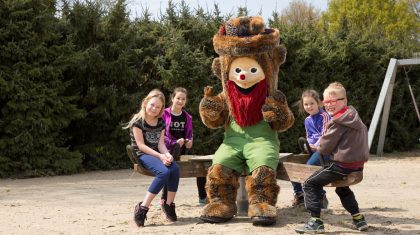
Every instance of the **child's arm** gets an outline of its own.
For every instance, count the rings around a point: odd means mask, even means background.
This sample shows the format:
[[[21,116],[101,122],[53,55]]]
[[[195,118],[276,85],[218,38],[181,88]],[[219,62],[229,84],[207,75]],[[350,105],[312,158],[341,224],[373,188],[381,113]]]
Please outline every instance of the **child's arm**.
[[[315,152],[316,148],[318,145],[316,144],[320,137],[317,133],[312,124],[311,124],[309,119],[307,117],[304,122],[306,133],[306,138],[310,146]]]
[[[165,144],[165,135],[164,137],[165,130],[162,130],[159,141],[158,145],[158,149],[161,154],[162,152],[163,158],[161,158],[162,162],[166,165],[170,165],[172,163],[173,159],[173,157],[169,152]]]
[[[136,141],[136,143],[139,149],[146,154],[153,156],[157,158],[162,159],[164,156],[164,154],[162,154],[154,150],[148,146],[144,143],[143,134],[141,129],[137,127],[133,127],[133,134]],[[162,138],[162,135],[161,136]]]
[[[187,149],[191,149],[193,145],[193,139],[185,139],[185,146]]]
[[[172,136],[170,132],[170,127],[171,117],[170,110],[169,112],[166,108],[162,115],[162,119],[164,120],[166,128],[165,127],[164,135],[164,139],[166,146],[170,146],[174,145],[177,141],[177,139],[176,139]]]
[[[332,153],[334,149],[336,149],[337,146],[340,140],[340,138],[342,133],[337,133],[337,129],[335,128],[330,128],[320,139],[320,144],[317,149],[318,149],[319,152],[325,155],[332,156]]]
[[[188,113],[186,112],[187,119],[185,133],[185,146],[187,149],[191,149],[193,145],[193,131],[192,116]]]
[[[330,119],[331,121],[331,116],[327,113],[326,112],[322,112],[321,115],[322,121],[322,125],[321,136],[320,135],[314,144],[315,148],[317,148],[319,146],[320,142],[320,137],[324,135],[327,132],[328,128]]]

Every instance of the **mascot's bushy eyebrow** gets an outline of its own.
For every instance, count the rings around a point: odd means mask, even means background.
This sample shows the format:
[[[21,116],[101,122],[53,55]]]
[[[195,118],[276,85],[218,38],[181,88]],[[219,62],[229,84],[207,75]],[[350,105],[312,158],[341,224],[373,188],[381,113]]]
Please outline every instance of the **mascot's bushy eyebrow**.
[[[236,214],[236,193],[239,186],[238,179],[239,175],[245,171],[249,173],[246,179],[246,188],[248,193],[249,203],[248,216],[252,218],[253,225],[271,225],[276,222],[277,212],[275,205],[279,191],[279,187],[276,182],[276,168],[278,163],[279,143],[277,133],[286,130],[294,124],[294,117],[288,106],[285,95],[278,88],[278,79],[279,67],[286,59],[286,48],[280,44],[280,35],[277,29],[266,28],[261,16],[254,17],[240,17],[231,19],[223,24],[213,38],[214,49],[219,56],[213,60],[212,69],[214,74],[221,80],[223,91],[213,96],[213,88],[209,86],[204,88],[204,95],[199,107],[201,120],[209,128],[225,128],[225,138],[214,156],[212,167],[208,171],[206,190],[209,202],[204,209],[200,218],[206,222],[216,223],[228,221]]]

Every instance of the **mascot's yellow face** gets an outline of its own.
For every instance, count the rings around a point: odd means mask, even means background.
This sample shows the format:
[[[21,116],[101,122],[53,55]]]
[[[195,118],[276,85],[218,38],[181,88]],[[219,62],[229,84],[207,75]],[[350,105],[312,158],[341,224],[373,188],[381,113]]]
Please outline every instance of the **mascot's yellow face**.
[[[263,70],[259,64],[255,59],[248,57],[241,57],[234,60],[231,64],[229,74],[229,79],[233,82],[238,86],[244,89],[248,89],[257,83],[265,79],[265,75]]]

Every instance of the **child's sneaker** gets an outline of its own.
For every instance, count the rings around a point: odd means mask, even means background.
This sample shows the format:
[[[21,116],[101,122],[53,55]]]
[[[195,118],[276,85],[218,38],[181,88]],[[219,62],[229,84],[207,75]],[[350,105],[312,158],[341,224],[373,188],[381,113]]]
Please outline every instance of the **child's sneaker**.
[[[323,198],[321,202],[321,209],[327,209],[329,204],[329,202],[326,196],[326,193],[325,195],[324,193]]]
[[[173,203],[170,204],[172,205],[168,205],[166,202],[163,206],[163,210],[166,216],[169,221],[173,222],[177,221],[177,216],[175,210],[175,204]]]
[[[141,205],[142,202],[141,202],[137,204],[134,211],[134,220],[137,226],[139,227],[143,227],[144,225],[145,220],[147,220],[147,216],[146,215],[149,209],[149,208],[146,207]]]
[[[357,228],[360,231],[366,231],[368,228],[369,227],[366,221],[364,216],[360,214],[359,214],[355,216],[353,216],[353,223]]]
[[[311,217],[307,223],[302,227],[295,229],[296,232],[301,234],[305,233],[314,234],[324,233],[324,226],[323,221],[319,218],[317,218]]]
[[[294,198],[292,202],[292,206],[293,208],[298,207],[302,205],[304,205],[304,194],[302,193],[298,195],[294,195]]]

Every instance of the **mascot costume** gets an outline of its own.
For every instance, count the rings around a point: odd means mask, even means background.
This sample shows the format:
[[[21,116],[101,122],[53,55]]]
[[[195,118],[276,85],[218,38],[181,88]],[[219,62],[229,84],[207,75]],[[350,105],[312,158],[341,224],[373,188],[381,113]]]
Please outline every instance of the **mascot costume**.
[[[204,96],[200,103],[199,111],[203,123],[209,128],[225,128],[224,140],[214,155],[212,166],[208,169],[206,188],[209,203],[204,207],[200,220],[211,223],[220,223],[232,219],[237,212],[236,199],[237,190],[239,186],[238,177],[245,171],[248,175],[246,179],[246,187],[249,202],[248,215],[252,221],[253,225],[267,226],[276,223],[277,214],[276,205],[279,188],[276,181],[276,170],[279,159],[279,142],[277,132],[284,131],[293,125],[294,117],[288,106],[286,98],[282,92],[277,89],[279,67],[285,60],[286,48],[279,44],[280,38],[278,29],[265,28],[264,22],[260,16],[234,18],[224,23],[213,38],[214,49],[219,56],[213,60],[212,69],[214,74],[220,79],[224,91],[213,96],[213,87],[207,86],[204,90]]]

